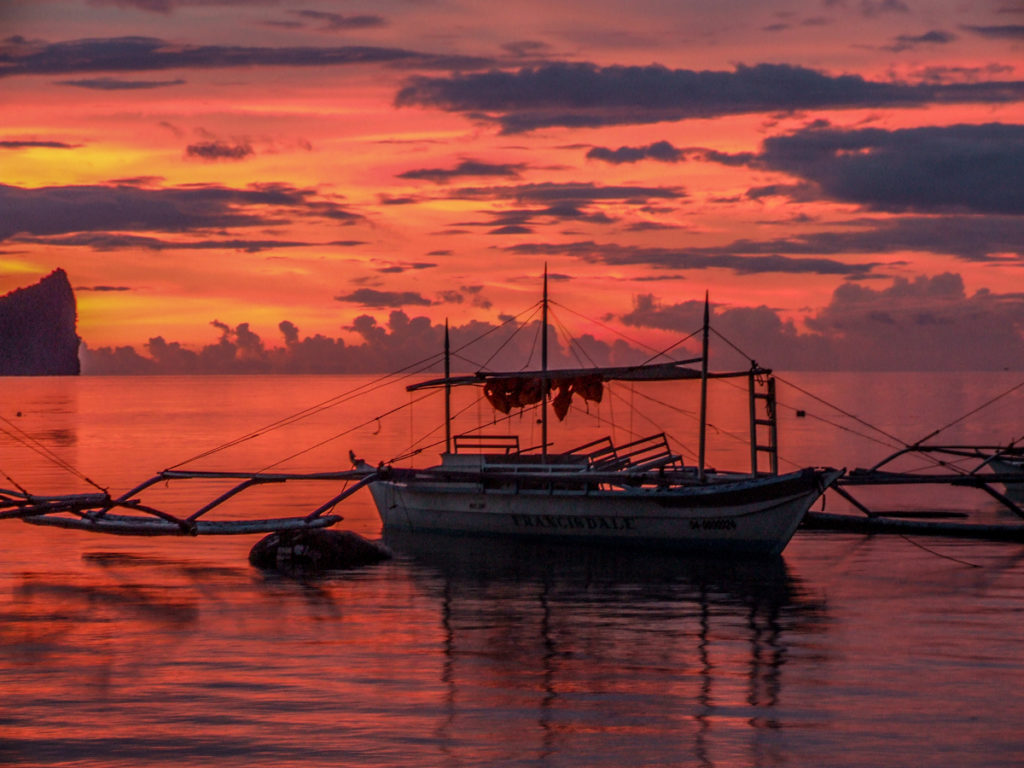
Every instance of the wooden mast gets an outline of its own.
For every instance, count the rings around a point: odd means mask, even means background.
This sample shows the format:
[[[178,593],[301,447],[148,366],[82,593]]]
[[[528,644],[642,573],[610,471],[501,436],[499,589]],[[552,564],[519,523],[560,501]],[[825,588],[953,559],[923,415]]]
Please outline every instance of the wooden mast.
[[[709,300],[708,293],[706,290],[703,321],[701,371],[700,413],[699,418],[699,446],[698,469],[698,479],[703,480],[705,472],[707,399],[708,365],[709,335]]]
[[[444,367],[445,389],[445,453],[450,454],[452,450],[451,437],[451,388],[450,365],[450,345],[448,319],[446,318],[445,326],[444,347]]]
[[[547,377],[548,363],[548,282],[547,265],[545,262],[543,281],[542,314],[542,339],[541,352],[542,374],[541,425],[542,463],[546,463],[547,457],[548,435],[548,416],[547,402],[549,391],[549,382]]]

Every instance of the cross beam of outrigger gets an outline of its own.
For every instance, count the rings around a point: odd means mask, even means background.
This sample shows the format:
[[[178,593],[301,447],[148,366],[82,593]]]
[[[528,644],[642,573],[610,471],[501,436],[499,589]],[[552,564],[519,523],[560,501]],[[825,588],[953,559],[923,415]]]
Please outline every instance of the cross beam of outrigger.
[[[96,493],[44,496],[35,495],[22,490],[0,489],[0,519],[17,518],[27,523],[122,535],[155,536],[237,535],[306,530],[330,527],[343,518],[331,513],[334,507],[379,477],[379,470],[358,470],[309,473],[256,473],[209,471],[164,470],[119,496],[113,497],[108,493]],[[290,481],[322,481],[343,482],[347,487],[306,515],[248,520],[207,520],[206,515],[240,493],[257,486],[284,483]],[[236,480],[240,482],[187,516],[177,515],[143,503],[138,495],[154,485],[171,481],[196,479],[215,480]],[[124,509],[128,514],[117,512]]]
[[[1024,542],[1024,523],[985,523],[958,521],[951,518],[966,518],[968,513],[956,512],[896,510],[879,511],[868,506],[852,489],[905,486],[942,486],[977,489],[987,494],[1019,518],[1023,519],[1024,451],[1013,443],[1009,445],[952,445],[926,444],[922,442],[902,448],[868,468],[853,469],[845,473],[830,489],[851,504],[863,515],[808,512],[804,521],[805,527],[866,533],[888,533],[950,536],[954,537]],[[908,454],[927,457],[942,471],[920,472],[901,472],[884,469]],[[961,468],[957,463],[967,460],[975,463],[968,469]],[[1005,492],[998,490],[995,485],[1003,485]]]

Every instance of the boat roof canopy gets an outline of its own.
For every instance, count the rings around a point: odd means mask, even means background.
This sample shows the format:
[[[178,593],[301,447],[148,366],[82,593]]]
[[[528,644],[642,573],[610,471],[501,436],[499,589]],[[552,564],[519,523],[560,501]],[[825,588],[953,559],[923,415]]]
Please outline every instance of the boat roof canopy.
[[[464,386],[484,384],[493,380],[561,380],[585,377],[599,377],[604,381],[659,381],[693,379],[701,379],[701,370],[685,366],[702,361],[700,357],[679,361],[631,366],[579,368],[573,369],[529,370],[506,372],[481,371],[471,374],[436,378],[406,386],[407,392],[443,386]],[[709,378],[726,378],[771,373],[768,369],[756,367],[743,371],[708,374]]]

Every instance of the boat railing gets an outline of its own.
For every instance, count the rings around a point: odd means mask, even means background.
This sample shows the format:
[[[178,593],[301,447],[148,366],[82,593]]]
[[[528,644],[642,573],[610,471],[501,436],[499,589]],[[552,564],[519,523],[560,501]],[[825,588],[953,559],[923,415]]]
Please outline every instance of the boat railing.
[[[454,453],[501,453],[505,455],[520,454],[519,439],[517,435],[502,434],[498,435],[476,434],[462,434],[453,437]]]
[[[550,453],[543,459],[519,448],[518,435],[505,435],[465,434],[453,438],[454,455],[487,455],[487,464],[496,464],[505,469],[518,462],[524,471],[580,471],[584,469],[595,472],[670,470],[682,469],[682,457],[671,450],[666,434],[661,432],[616,445],[607,436],[559,453]]]

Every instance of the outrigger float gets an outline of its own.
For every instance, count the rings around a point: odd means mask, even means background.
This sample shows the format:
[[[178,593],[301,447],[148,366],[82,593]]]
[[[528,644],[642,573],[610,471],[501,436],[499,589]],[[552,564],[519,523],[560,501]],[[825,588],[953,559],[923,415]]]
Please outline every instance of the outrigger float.
[[[928,444],[930,437],[898,450],[869,468],[859,468],[846,472],[829,489],[850,503],[862,515],[809,512],[803,522],[804,527],[812,529],[839,530],[866,533],[889,533],[931,535],[1024,542],[1024,523],[984,523],[963,521],[969,515],[964,512],[936,510],[878,510],[872,508],[853,490],[882,487],[941,486],[979,490],[999,502],[1003,509],[1024,520],[1024,451],[1014,443],[1007,445]],[[899,472],[887,468],[907,456],[927,458],[939,471]]]

